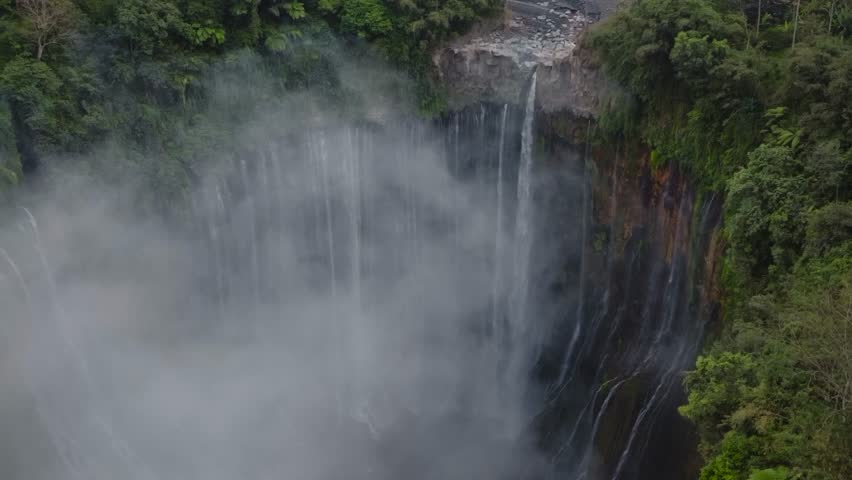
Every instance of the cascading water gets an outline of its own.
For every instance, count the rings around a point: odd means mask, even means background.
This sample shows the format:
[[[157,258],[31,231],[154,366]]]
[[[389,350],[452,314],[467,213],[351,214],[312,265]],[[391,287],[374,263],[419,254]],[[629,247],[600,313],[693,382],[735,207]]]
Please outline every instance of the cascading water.
[[[530,261],[533,239],[533,162],[535,103],[537,83],[537,74],[533,72],[524,107],[521,135],[521,146],[517,184],[517,197],[512,257],[512,284],[508,308],[507,337],[503,343],[508,359],[506,365],[506,382],[510,384],[524,384],[528,375],[529,363],[531,359],[528,355],[528,346],[537,347],[536,340],[533,336],[534,327],[527,322],[530,270]]]
[[[504,193],[504,169],[505,137],[509,105],[505,104],[502,110],[500,124],[496,186],[495,239],[495,250],[493,264],[494,273],[492,299],[492,317],[490,327],[490,332],[495,338],[499,338],[498,330],[502,312],[500,298],[503,282],[503,237]]]
[[[536,83],[536,72],[532,76],[531,84],[525,106],[521,143],[520,163],[517,186],[517,210],[515,223],[513,288],[510,309],[510,325],[513,337],[523,335],[527,327],[526,322],[526,307],[529,284],[529,262],[532,244],[532,181],[534,132],[533,131]]]
[[[555,385],[557,387],[566,384],[566,377],[571,369],[574,352],[582,332],[583,324],[586,278],[586,255],[585,250],[588,240],[588,225],[590,213],[589,208],[589,174],[588,155],[588,147],[584,153],[583,160],[582,199],[580,241],[579,291],[575,317],[574,331],[565,353],[559,375]],[[587,136],[591,137],[591,121],[587,132]]]
[[[553,478],[619,480],[650,478],[654,438],[673,410],[680,373],[694,359],[703,329],[690,298],[690,281],[699,271],[706,233],[718,223],[718,201],[712,196],[699,207],[676,171],[650,189],[661,197],[648,201],[624,198],[626,161],[616,153],[610,167],[589,141],[594,128],[587,119],[576,129],[587,136],[583,146],[561,140],[537,143],[548,124],[537,109],[537,72],[519,105],[476,104],[430,125],[407,119],[384,125],[324,121],[297,135],[268,132],[267,140],[240,148],[202,176],[192,194],[192,233],[149,232],[123,223],[39,210],[60,233],[44,242],[28,212],[24,215],[33,228],[0,233],[0,295],[10,301],[12,315],[35,327],[26,369],[36,414],[57,455],[48,472],[32,466],[9,478],[260,478],[278,475],[315,480],[345,478]],[[122,248],[68,256],[62,238],[91,238],[94,231]],[[73,335],[42,318],[56,319],[60,311]],[[702,222],[690,222],[696,210]]]
[[[42,241],[41,229],[34,215],[26,208],[21,208],[27,227],[20,229],[31,237],[31,246],[37,258],[36,275],[45,286],[46,297],[40,301],[34,300],[28,281],[8,252],[0,248],[0,255],[11,270],[23,294],[25,314],[17,319],[29,324],[24,328],[31,343],[20,365],[34,403],[34,409],[49,438],[50,445],[59,460],[65,476],[76,479],[103,478],[100,472],[102,467],[128,467],[139,475],[148,475],[147,467],[137,459],[124,440],[114,429],[108,409],[103,402],[94,380],[89,360],[75,337],[74,326],[61,304],[55,274]],[[37,355],[46,351],[61,357],[64,363],[55,365],[59,378],[44,378],[40,369],[43,359]],[[81,445],[94,446],[99,454],[90,456],[80,454]]]
[[[242,467],[230,450],[235,428],[252,428],[255,409],[271,427],[268,442],[282,446],[281,456],[298,465],[305,449],[332,441],[342,449],[366,450],[347,470],[349,478],[373,478],[377,468],[393,479],[403,467],[378,457],[363,443],[411,445],[412,451],[458,449],[459,433],[493,439],[488,448],[507,448],[514,439],[501,436],[492,422],[522,425],[521,387],[495,383],[502,350],[484,339],[495,333],[482,326],[497,322],[505,285],[529,280],[507,278],[495,267],[507,251],[530,250],[530,204],[519,208],[504,193],[507,183],[520,179],[518,200],[530,202],[533,90],[524,119],[524,135],[508,105],[459,114],[450,120],[451,143],[445,147],[440,143],[441,127],[405,119],[398,128],[362,125],[320,127],[301,137],[275,138],[227,158],[202,179],[191,199],[193,219],[185,246],[166,231],[128,233],[125,225],[99,219],[97,230],[83,221],[65,222],[80,215],[73,212],[54,218],[48,208],[39,209],[61,235],[43,246],[35,227],[11,235],[13,245],[31,239],[42,267],[19,270],[11,255],[3,262],[20,287],[43,283],[51,308],[64,311],[81,344],[66,343],[66,349],[31,348],[30,353],[40,358],[29,368],[66,364],[73,370],[45,390],[43,382],[34,387],[38,399],[54,398],[36,409],[65,461],[62,476],[82,478],[235,478]],[[140,238],[140,248],[119,253],[94,250],[98,268],[64,255],[63,237],[85,237],[96,230],[105,238]],[[132,297],[154,299],[143,308],[130,304],[106,312],[88,311],[82,306],[103,302],[101,290],[126,287]],[[168,422],[182,405],[184,396],[207,424],[230,418],[221,438],[198,425]],[[203,406],[244,390],[261,391],[262,405],[238,411]],[[518,240],[506,238],[508,211],[523,222]],[[258,471],[274,472],[278,460],[251,455]],[[171,337],[164,343],[139,336],[138,327]],[[91,410],[97,429],[73,413],[78,406]],[[327,478],[320,463],[298,478]],[[62,339],[61,325],[52,332],[40,329],[32,337],[41,340],[48,332]],[[63,260],[52,269],[45,261],[48,250]],[[466,474],[445,464],[443,479]],[[85,325],[93,318],[110,326],[102,331]],[[107,457],[144,459],[145,468],[133,461],[104,461]],[[407,428],[423,432],[410,439],[397,438]],[[501,401],[479,411],[499,389]],[[146,252],[162,242],[169,245],[152,257]],[[516,338],[512,349],[521,356],[523,337]],[[29,264],[24,248],[9,250]],[[460,134],[471,125],[480,132],[475,137]],[[131,338],[119,328],[125,321],[133,331]],[[182,358],[184,349],[206,359]],[[54,287],[53,271],[71,272],[60,276]],[[523,156],[526,172],[515,175]],[[101,391],[111,392],[96,401],[92,395]],[[162,363],[174,364],[161,376]],[[76,367],[92,363],[92,372]]]

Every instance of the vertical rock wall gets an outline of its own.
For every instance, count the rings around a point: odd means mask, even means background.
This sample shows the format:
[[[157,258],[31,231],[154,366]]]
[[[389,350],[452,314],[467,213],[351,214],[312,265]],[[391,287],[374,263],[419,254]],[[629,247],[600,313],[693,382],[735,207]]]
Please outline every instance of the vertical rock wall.
[[[596,108],[607,90],[614,88],[577,47],[581,33],[594,19],[581,5],[563,10],[552,10],[550,2],[509,2],[511,20],[502,28],[461,39],[435,55],[435,62],[456,108],[481,102],[517,104],[532,71],[537,71],[536,159],[542,180],[538,184],[538,235],[533,262],[540,275],[533,283],[537,305],[536,317],[550,332],[532,374],[540,388],[530,399],[539,409],[531,425],[554,473],[564,478],[605,479],[696,479],[700,462],[696,451],[697,439],[690,425],[676,411],[685,401],[682,385],[683,373],[694,365],[707,325],[717,317],[721,210],[721,198],[710,192],[697,192],[687,175],[674,165],[651,166],[649,148],[640,145],[596,144],[588,140],[594,137]]]
[[[562,284],[580,292],[561,314],[537,372],[540,383],[550,386],[536,424],[541,448],[552,453],[553,468],[558,472],[595,479],[673,479],[696,478],[700,461],[696,451],[697,439],[690,424],[677,414],[677,406],[685,403],[681,375],[695,363],[707,325],[716,319],[719,302],[718,276],[720,244],[721,198],[712,193],[695,191],[687,175],[674,166],[651,167],[649,150],[641,146],[583,144],[577,140],[595,128],[593,123],[564,114],[540,114],[539,131],[542,158],[549,164],[582,159],[584,200],[573,206],[588,215],[587,223],[573,227],[583,231],[580,257],[564,256]],[[564,251],[577,251],[570,243],[576,235],[565,234]]]

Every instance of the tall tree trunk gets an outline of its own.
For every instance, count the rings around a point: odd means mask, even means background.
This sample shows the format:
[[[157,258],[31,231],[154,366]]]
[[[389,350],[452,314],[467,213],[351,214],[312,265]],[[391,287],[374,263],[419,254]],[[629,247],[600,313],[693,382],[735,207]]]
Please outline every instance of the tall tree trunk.
[[[834,11],[836,3],[836,0],[832,0],[830,7],[829,14],[828,30],[827,34],[831,35],[832,28],[833,24],[833,19]]]
[[[758,0],[758,8],[756,24],[755,44],[757,45],[759,42],[760,27],[762,18],[762,0]]]
[[[791,48],[794,48],[796,43],[797,28],[799,19],[799,12],[800,8],[801,0],[797,0],[795,13],[794,24],[794,28]]]

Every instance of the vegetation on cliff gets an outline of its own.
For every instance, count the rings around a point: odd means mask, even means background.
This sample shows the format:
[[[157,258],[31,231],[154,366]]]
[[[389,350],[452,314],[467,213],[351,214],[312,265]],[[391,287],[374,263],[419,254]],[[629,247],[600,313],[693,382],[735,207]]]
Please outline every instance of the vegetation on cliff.
[[[277,81],[267,89],[261,106],[295,90],[319,89],[328,101],[347,101],[347,81],[335,67],[340,56],[338,39],[344,38],[349,56],[379,56],[414,76],[422,109],[433,111],[442,107],[428,74],[428,53],[439,42],[469,26],[478,17],[492,13],[502,2],[494,0],[0,0],[0,191],[36,170],[43,159],[53,155],[67,160],[107,141],[132,148],[121,156],[151,179],[150,187],[161,191],[160,202],[168,206],[171,196],[180,194],[193,175],[193,159],[203,158],[206,149],[217,145],[213,139],[229,136],[224,124],[200,114],[209,106],[212,74],[248,78],[247,68],[259,69]],[[251,52],[260,61],[246,62],[245,52]]]
[[[706,461],[701,480],[852,479],[852,188],[852,4],[839,0],[748,0],[744,2],[691,0],[643,0],[619,12],[592,32],[586,40],[598,53],[607,72],[625,88],[612,98],[601,124],[609,138],[649,144],[655,162],[679,162],[703,187],[726,192],[723,333],[713,340],[685,380],[690,400],[681,411],[698,426]]]

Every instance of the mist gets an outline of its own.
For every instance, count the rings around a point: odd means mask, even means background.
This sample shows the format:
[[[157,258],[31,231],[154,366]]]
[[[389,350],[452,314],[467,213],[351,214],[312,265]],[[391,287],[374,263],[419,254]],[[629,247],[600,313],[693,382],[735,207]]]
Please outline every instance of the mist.
[[[267,102],[255,91],[272,82],[260,70],[239,78],[215,76],[209,115],[225,115],[232,106],[261,101],[232,128],[230,137],[215,139],[219,151],[194,168],[198,175],[168,220],[135,212],[134,199],[148,194],[130,169],[113,182],[99,182],[54,158],[50,167],[61,171],[19,196],[0,224],[0,282],[2,350],[0,357],[0,421],[5,432],[0,458],[6,479],[266,479],[516,478],[533,474],[546,463],[536,452],[529,426],[539,389],[527,374],[546,332],[529,317],[540,305],[526,305],[530,280],[548,261],[529,257],[535,221],[529,190],[517,188],[522,152],[530,155],[531,131],[523,132],[525,112],[506,106],[496,115],[481,115],[482,139],[459,138],[458,127],[418,119],[396,93],[383,97],[372,79],[402,80],[387,69],[340,64],[365,109],[343,114],[305,93]],[[124,147],[113,142],[95,149],[91,163],[119,162]]]

